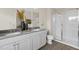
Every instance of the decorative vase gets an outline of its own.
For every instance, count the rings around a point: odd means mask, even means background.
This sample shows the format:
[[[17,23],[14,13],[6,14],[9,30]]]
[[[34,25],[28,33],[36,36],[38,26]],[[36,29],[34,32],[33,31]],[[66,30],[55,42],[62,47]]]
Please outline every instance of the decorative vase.
[[[24,21],[21,21],[21,29],[23,32],[26,28],[26,25]]]
[[[26,27],[25,25],[26,30],[28,30],[28,25],[29,24],[25,23]]]

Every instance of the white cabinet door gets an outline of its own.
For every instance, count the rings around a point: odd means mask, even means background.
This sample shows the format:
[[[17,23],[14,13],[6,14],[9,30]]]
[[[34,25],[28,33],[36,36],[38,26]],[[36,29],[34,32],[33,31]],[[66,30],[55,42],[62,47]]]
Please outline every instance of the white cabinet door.
[[[35,50],[39,49],[40,47],[40,39],[39,32],[35,32],[37,33],[33,33],[31,37],[32,41],[32,47],[33,45],[32,49]]]
[[[17,39],[22,39],[18,41],[16,43],[16,49],[19,50],[32,50],[32,40],[31,40],[29,35],[28,34],[26,35],[18,36]]]
[[[32,50],[32,45],[30,44],[30,40],[28,39],[29,40],[24,40],[18,41],[17,46],[17,50]]]
[[[39,36],[40,40],[40,47],[44,46],[46,43],[46,39],[47,31],[41,31],[39,34],[40,38]]]
[[[46,37],[47,31],[38,31],[40,32],[33,33],[31,39],[32,37],[33,45],[33,50],[39,49],[40,48],[46,44]]]
[[[27,49],[25,50],[32,50],[32,42],[31,35],[30,34],[27,35],[28,37],[26,37],[25,41],[26,40]],[[25,35],[25,36],[26,36],[26,35]]]
[[[15,50],[17,48],[13,45],[15,44],[9,43],[11,44],[7,44],[0,47],[0,50]]]
[[[19,40],[16,44],[16,49],[19,50],[24,50],[28,49],[26,40],[21,40],[20,42]]]

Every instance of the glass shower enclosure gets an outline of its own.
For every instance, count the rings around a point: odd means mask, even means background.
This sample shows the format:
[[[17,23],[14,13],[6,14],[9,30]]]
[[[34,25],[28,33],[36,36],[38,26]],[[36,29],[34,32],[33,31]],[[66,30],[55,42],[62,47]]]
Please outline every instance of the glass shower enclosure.
[[[52,22],[53,27],[52,25],[53,31],[52,30],[53,34],[53,35],[56,41],[57,40],[62,41],[68,44],[76,46],[79,46],[79,9],[77,8],[71,8],[73,9],[69,8],[68,9],[64,8],[66,9],[62,9],[63,11],[59,13],[56,12],[53,16],[52,14],[52,20],[53,24]]]

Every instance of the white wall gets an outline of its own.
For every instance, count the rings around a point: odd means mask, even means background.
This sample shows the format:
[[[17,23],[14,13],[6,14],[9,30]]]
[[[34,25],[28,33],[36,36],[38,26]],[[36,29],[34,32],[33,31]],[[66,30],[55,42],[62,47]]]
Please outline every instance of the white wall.
[[[8,8],[0,8],[0,30],[15,29],[16,27],[16,9],[12,8],[14,9]]]
[[[45,16],[47,16],[46,13],[46,9],[42,8],[40,8],[39,11],[39,24],[40,28],[46,28],[47,17]]]
[[[48,29],[50,35],[51,33],[52,35],[52,9],[51,8],[47,8],[46,10],[46,14],[47,13],[45,17],[47,17],[46,20],[46,29]]]
[[[28,19],[29,17],[32,21],[32,22],[31,26],[34,27],[38,27],[48,29],[50,34],[52,33],[51,30],[51,16],[52,12],[50,11],[53,11],[49,8],[40,8],[36,9],[30,8],[25,8],[25,13]],[[21,22],[17,21],[17,25]]]
[[[27,19],[31,19],[32,23],[28,25],[30,26],[28,27],[39,27],[39,14],[38,9],[30,8],[24,8],[26,17]],[[17,17],[17,26],[21,25],[20,24],[20,21]],[[19,9],[20,9],[20,8],[19,7]]]
[[[52,15],[52,14],[51,10],[52,12],[51,8],[40,8],[39,11],[39,24],[40,28],[44,28],[48,30],[50,35],[51,34],[52,34],[51,30],[52,31],[51,27],[52,25],[51,26],[52,21],[51,23]]]

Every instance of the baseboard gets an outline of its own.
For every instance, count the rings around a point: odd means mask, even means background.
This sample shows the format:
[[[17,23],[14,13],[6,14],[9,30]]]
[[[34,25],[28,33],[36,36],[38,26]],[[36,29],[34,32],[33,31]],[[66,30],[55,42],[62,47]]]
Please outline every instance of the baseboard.
[[[63,41],[57,40],[53,40],[63,44],[70,46],[74,48],[79,49],[79,47],[74,45],[69,44]]]

